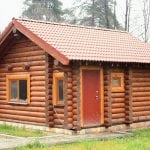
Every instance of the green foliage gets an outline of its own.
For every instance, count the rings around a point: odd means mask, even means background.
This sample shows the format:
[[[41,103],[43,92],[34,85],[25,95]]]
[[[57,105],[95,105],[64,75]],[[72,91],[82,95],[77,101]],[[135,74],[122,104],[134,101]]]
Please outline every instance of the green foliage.
[[[0,125],[0,134],[5,134],[14,136],[27,137],[38,137],[46,135],[47,134],[45,134],[42,132],[38,130],[36,131],[31,131],[24,128],[19,128],[6,125]]]
[[[35,150],[33,149],[40,150],[101,150],[99,149],[106,150],[142,150],[149,150],[150,148],[149,139],[150,141],[150,127],[149,129],[139,130],[133,132],[133,136],[126,137],[122,138],[110,139],[98,141],[83,141],[75,143],[70,144],[66,144],[57,146],[50,146],[52,147],[45,146],[41,144],[34,143],[29,146],[30,145],[28,145],[24,147],[19,148],[16,150],[27,150],[30,148],[31,148],[30,150]]]
[[[37,140],[36,142],[28,144],[24,147],[25,146],[18,148],[15,149],[18,150],[35,150],[36,147],[36,150],[42,150],[46,148],[46,146],[42,144],[40,144]]]
[[[23,17],[26,18],[38,20],[44,20],[58,22],[63,20],[62,15],[63,17],[62,3],[58,0],[25,0],[24,3],[25,9],[22,14]]]

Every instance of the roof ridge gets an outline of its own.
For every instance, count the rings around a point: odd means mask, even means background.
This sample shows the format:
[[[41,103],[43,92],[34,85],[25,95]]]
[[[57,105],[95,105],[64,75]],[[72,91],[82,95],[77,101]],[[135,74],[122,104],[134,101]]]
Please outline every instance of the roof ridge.
[[[51,24],[56,25],[64,26],[75,27],[88,29],[99,30],[108,31],[113,32],[128,33],[127,31],[112,29],[102,28],[98,27],[94,27],[81,25],[76,25],[67,23],[63,23],[53,22],[41,20],[37,20],[24,18],[12,18],[14,19],[24,21],[34,22],[39,23]]]

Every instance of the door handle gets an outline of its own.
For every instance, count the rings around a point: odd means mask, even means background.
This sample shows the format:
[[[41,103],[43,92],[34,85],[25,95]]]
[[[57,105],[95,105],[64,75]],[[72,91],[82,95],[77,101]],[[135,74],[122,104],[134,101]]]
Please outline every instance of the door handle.
[[[99,100],[99,96],[95,96],[96,100]]]

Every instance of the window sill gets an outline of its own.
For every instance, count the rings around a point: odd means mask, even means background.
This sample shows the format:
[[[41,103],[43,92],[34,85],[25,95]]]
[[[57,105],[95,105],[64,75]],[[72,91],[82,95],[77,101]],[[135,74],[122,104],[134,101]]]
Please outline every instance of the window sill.
[[[27,106],[28,104],[29,103],[25,103],[13,102],[8,102],[8,104],[16,105],[20,105]]]

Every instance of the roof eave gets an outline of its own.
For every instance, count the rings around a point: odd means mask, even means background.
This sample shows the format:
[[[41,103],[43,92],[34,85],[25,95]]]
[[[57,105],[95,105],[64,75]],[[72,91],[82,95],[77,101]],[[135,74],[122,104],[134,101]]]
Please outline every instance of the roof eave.
[[[61,53],[56,49],[47,43],[46,42],[31,31],[20,23],[14,18],[13,17],[12,21],[4,31],[0,37],[0,45],[1,45],[13,30],[15,28],[28,38],[35,43],[45,51],[59,61],[64,65],[68,65],[69,64],[69,60],[66,56]]]

